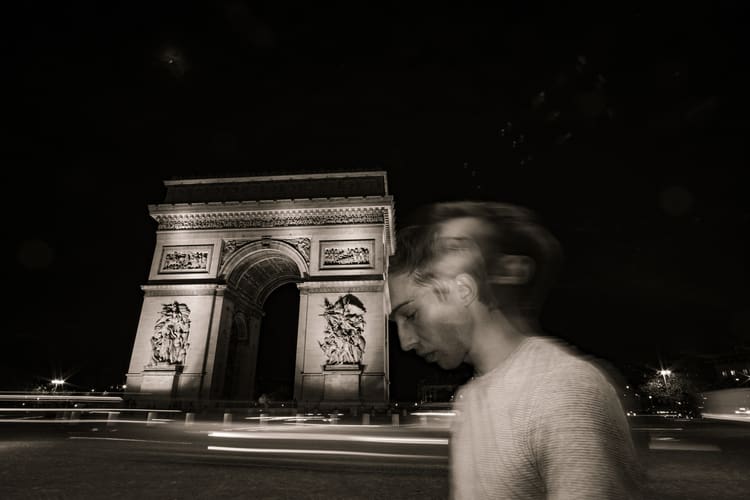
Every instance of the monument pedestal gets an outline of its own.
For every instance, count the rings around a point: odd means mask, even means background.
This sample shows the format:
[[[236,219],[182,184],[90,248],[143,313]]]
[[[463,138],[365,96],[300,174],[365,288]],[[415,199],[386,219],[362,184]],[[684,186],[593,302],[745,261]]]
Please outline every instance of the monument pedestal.
[[[351,365],[327,365],[323,366],[324,378],[324,390],[323,399],[327,401],[355,401],[361,399],[360,381],[364,368],[362,365],[356,364]]]
[[[140,391],[143,393],[148,393],[154,396],[161,397],[171,397],[175,395],[179,376],[183,369],[183,365],[173,365],[166,363],[157,363],[156,365],[144,367]]]

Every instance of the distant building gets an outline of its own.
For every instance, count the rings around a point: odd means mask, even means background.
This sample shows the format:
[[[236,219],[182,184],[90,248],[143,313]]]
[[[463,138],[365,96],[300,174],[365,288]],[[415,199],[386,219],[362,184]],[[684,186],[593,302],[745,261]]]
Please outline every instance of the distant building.
[[[451,384],[444,384],[424,383],[420,382],[418,385],[418,396],[419,402],[452,402],[454,395],[460,384],[453,383]]]
[[[727,353],[699,354],[695,353],[685,354],[679,359],[669,364],[669,368],[688,377],[694,389],[701,391],[740,387],[750,387],[750,349],[737,348],[732,352]]]
[[[422,379],[418,382],[417,391],[418,401],[422,403],[445,402],[452,402],[454,395],[458,388],[469,380],[472,375],[472,369],[467,365],[463,365],[455,370],[437,372],[429,378]]]
[[[717,382],[720,387],[750,387],[750,352],[740,352],[729,355],[719,356],[713,361]]]

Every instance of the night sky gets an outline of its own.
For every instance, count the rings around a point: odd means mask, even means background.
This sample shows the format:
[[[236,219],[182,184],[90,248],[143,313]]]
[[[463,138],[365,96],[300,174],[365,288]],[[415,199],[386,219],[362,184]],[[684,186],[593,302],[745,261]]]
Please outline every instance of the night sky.
[[[747,164],[748,17],[741,1],[651,2],[506,2],[494,9],[352,7],[350,2],[323,8],[280,2],[217,1],[198,4],[182,2],[76,2],[72,5],[32,2],[5,11],[2,154],[10,271],[6,287],[7,323],[2,334],[2,389],[28,388],[44,377],[67,376],[76,387],[100,389],[124,382],[155,240],[156,223],[148,216],[148,204],[163,200],[162,179],[380,169],[388,172],[398,226],[419,203],[468,197],[513,202],[533,208],[562,243],[566,257],[565,268],[541,318],[546,330],[616,365],[636,368],[668,363],[690,354],[721,354],[750,343],[750,302],[746,288],[750,218]],[[396,349],[392,353],[392,391],[397,398],[413,398],[416,379],[434,376],[437,370]]]

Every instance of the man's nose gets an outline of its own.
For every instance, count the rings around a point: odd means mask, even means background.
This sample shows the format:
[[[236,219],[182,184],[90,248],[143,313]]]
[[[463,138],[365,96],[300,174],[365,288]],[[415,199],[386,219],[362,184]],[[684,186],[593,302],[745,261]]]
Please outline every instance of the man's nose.
[[[415,349],[418,344],[418,338],[415,334],[412,329],[402,324],[397,325],[398,335],[402,350],[407,351]]]

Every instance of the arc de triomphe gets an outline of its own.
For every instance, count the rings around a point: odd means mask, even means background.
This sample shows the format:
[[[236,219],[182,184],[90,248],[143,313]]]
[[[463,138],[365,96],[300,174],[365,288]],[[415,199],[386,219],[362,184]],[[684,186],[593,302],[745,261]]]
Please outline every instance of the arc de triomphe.
[[[155,246],[148,282],[142,286],[144,297],[127,377],[127,389],[145,396],[198,400],[227,398],[245,400],[253,398],[263,306],[270,294],[284,284],[295,282],[300,293],[293,395],[298,402],[347,401],[385,402],[389,397],[388,352],[388,323],[383,294],[388,256],[393,253],[394,203],[389,193],[385,171],[323,174],[176,180],[164,181],[166,193],[163,203],[148,206],[151,217],[158,223]]]

